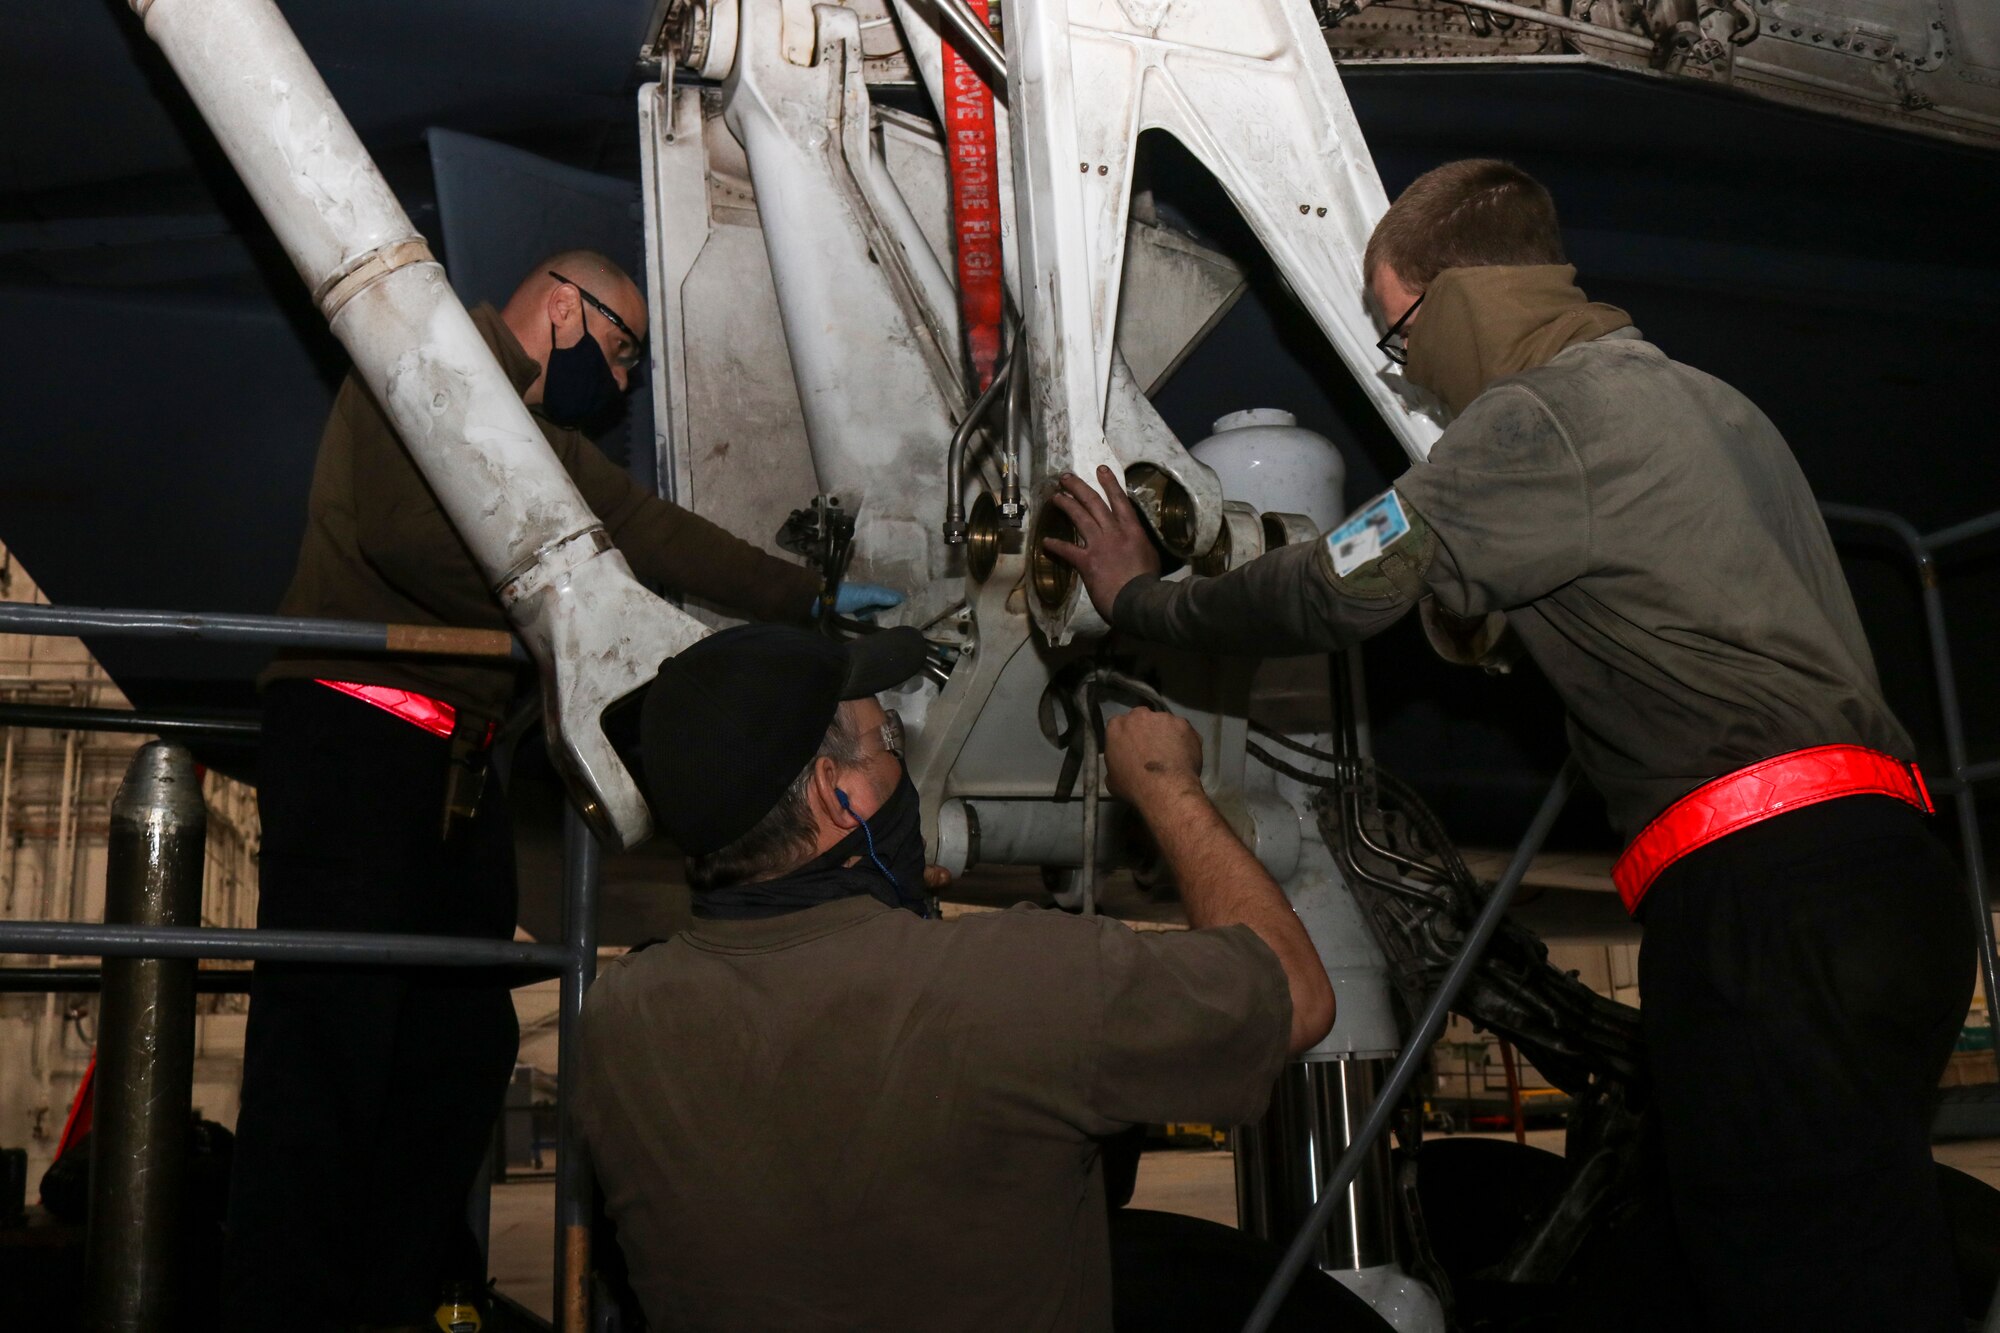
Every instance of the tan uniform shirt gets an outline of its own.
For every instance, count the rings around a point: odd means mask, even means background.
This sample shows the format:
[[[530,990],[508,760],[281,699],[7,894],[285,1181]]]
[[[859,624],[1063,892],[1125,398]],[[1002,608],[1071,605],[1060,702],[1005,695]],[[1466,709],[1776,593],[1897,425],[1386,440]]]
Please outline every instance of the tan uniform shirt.
[[[1772,422],[1731,386],[1671,359],[1630,329],[1569,347],[1542,366],[1493,383],[1393,487],[1436,536],[1437,554],[1424,576],[1426,594],[1460,617],[1501,611],[1568,708],[1571,746],[1628,839],[1673,800],[1709,780],[1769,756],[1820,744],[1860,743],[1908,760],[1914,748],[1882,697],[1871,653],[1826,527],[1798,462]],[[1358,599],[1338,587],[1325,541],[1288,546],[1215,579],[1133,580],[1114,606],[1114,624],[1145,637],[1198,649],[1279,654],[1343,648],[1387,626],[1413,605],[1400,594]]]
[[[285,615],[493,629],[509,627],[500,604],[387,418],[361,381],[351,373],[340,390],[322,437],[309,500],[307,525],[294,578],[278,609]],[[565,468],[638,577],[758,620],[801,621],[808,617],[819,582],[810,570],[775,557],[640,487],[579,432],[550,422],[536,411],[536,420]],[[303,651],[283,653],[262,678],[331,678],[415,690],[494,721],[503,714],[517,684],[514,665],[443,658],[401,658]],[[517,390],[531,385],[540,370],[490,305],[480,305],[471,316]]]
[[[577,1114],[650,1326],[670,1330],[987,1330],[1003,1333],[1110,1329],[1109,1257],[1103,1184],[1094,1136],[1169,1119],[1235,1124],[1261,1115],[1287,1050],[1290,995],[1278,960],[1249,928],[1139,934],[1117,922],[1025,908],[933,922],[862,896],[767,920],[711,921],[611,966],[586,997]]]

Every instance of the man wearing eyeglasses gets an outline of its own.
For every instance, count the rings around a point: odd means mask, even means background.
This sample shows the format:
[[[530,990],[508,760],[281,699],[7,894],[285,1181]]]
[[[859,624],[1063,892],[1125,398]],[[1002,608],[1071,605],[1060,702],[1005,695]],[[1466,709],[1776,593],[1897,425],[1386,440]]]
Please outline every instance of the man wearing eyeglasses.
[[[1141,709],[1108,720],[1105,754],[1110,789],[1146,820],[1195,930],[1139,933],[1114,920],[1026,908],[940,919],[926,892],[918,794],[902,766],[900,727],[874,696],[921,670],[926,644],[907,626],[841,644],[784,626],[744,626],[714,635],[664,663],[644,702],[641,735],[647,793],[660,825],[686,852],[696,920],[690,930],[605,968],[583,1011],[576,1109],[646,1320],[653,1329],[1090,1331],[1110,1329],[1111,1268],[1100,1139],[1136,1124],[1183,1120],[1238,1124],[1261,1114],[1283,1059],[1316,1044],[1333,1021],[1333,992],[1319,958],[1284,896],[1201,789],[1201,742],[1184,720]]]
[[[315,1327],[427,1324],[448,1278],[482,1278],[463,1218],[468,1191],[488,1142],[518,1045],[511,994],[487,975],[318,969],[259,965],[249,1021],[229,1224],[226,1305],[230,1328],[267,1330],[309,1310]],[[262,833],[259,926],[510,938],[516,925],[512,828],[486,759],[497,726],[526,682],[510,662],[312,652],[285,652],[265,673],[259,792]],[[807,622],[820,602],[817,577],[644,490],[581,432],[615,411],[644,356],[648,312],[636,284],[604,255],[574,250],[537,264],[502,308],[479,305],[471,317],[588,504],[641,579],[753,620]],[[387,418],[358,377],[347,377],[321,439],[297,570],[279,609],[284,615],[507,630],[503,610]],[[843,586],[835,610],[855,615],[899,601],[887,588]]]
[[[1646,343],[1624,310],[1587,300],[1564,258],[1553,202],[1538,183],[1506,162],[1452,162],[1417,179],[1382,218],[1365,252],[1366,279],[1386,333],[1381,350],[1453,417],[1429,457],[1319,542],[1291,545],[1220,577],[1170,583],[1116,477],[1099,477],[1110,503],[1072,476],[1059,502],[1077,522],[1079,543],[1049,546],[1078,567],[1097,609],[1118,629],[1196,649],[1281,654],[1347,648],[1419,606],[1435,646],[1463,661],[1483,660],[1512,636],[1567,705],[1570,743],[1627,844],[1612,879],[1646,933],[1639,967],[1653,1099],[1662,1132],[1673,1232],[1691,1281],[1664,1262],[1624,1316],[1591,1327],[1957,1331],[1961,1323],[1949,1241],[1928,1148],[1930,1098],[1965,1016],[1972,982],[1973,934],[1952,858],[1926,823],[1930,806],[1908,736],[1887,705],[1840,565],[1804,475],[1777,429],[1743,394]]]

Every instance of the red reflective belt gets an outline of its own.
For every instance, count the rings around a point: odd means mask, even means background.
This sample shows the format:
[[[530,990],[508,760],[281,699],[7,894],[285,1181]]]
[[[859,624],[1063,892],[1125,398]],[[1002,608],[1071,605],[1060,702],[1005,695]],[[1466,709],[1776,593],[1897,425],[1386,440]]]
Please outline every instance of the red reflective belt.
[[[456,726],[457,710],[446,702],[403,689],[362,683],[318,679],[317,683],[379,708],[442,739],[451,739]],[[480,743],[482,747],[490,743],[496,726],[489,724]]]
[[[1611,876],[1629,913],[1636,913],[1647,890],[1663,871],[1690,853],[1733,832],[1779,814],[1835,798],[1861,794],[1887,794],[1929,814],[1935,810],[1917,765],[1856,745],[1827,745],[1785,753],[1714,779],[1679,799],[1648,824],[1615,862]]]
[[[967,349],[979,390],[984,390],[992,381],[1000,353],[1003,306],[999,199],[997,189],[996,136],[992,92],[948,40],[943,45],[947,141],[951,180],[961,311]],[[988,0],[968,0],[972,13],[983,23],[987,20]]]

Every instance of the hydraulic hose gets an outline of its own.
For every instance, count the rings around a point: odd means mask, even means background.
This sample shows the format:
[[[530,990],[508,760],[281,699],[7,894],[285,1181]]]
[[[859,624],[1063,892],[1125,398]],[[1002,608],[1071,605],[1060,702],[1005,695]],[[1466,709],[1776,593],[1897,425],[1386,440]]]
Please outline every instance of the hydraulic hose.
[[[976,398],[955,430],[948,445],[947,460],[947,503],[944,534],[947,544],[963,544],[967,535],[965,512],[961,496],[965,451],[972,435],[1004,394],[1011,405],[1013,400],[1009,390],[1019,338],[1017,334],[988,387]]]
[[[1100,830],[1101,781],[1098,774],[1099,748],[1097,737],[1099,704],[1098,687],[1102,685],[1124,692],[1154,710],[1171,714],[1172,710],[1160,694],[1144,682],[1108,666],[1099,665],[1086,672],[1075,688],[1072,702],[1077,725],[1081,730],[1082,765],[1079,772],[1083,810],[1082,864],[1079,876],[1082,915],[1097,915],[1097,852]]]
[[[1505,870],[1468,935],[1465,945],[1450,967],[1358,1131],[1323,1184],[1317,1203],[1299,1230],[1243,1328],[1243,1333],[1266,1333],[1290,1289],[1310,1259],[1318,1239],[1339,1206],[1375,1140],[1380,1136],[1443,1027],[1450,1009],[1499,926],[1507,908],[1528,867],[1573,790],[1579,769],[1573,756],[1563,765]]]
[[[1021,495],[1022,437],[1026,432],[1028,373],[1025,342],[1026,333],[1024,329],[1016,333],[1013,350],[1010,355],[1004,445],[1001,461],[1001,485],[1000,513],[1002,524],[1011,527],[1019,527],[1025,518]]]

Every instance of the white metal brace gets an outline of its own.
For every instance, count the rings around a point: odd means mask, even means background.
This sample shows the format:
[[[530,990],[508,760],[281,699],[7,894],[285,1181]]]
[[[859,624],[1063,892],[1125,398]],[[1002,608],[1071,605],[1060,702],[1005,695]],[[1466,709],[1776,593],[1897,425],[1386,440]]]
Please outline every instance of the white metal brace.
[[[600,727],[603,710],[651,680],[661,660],[702,637],[701,624],[640,586],[552,450],[273,0],[131,0],[274,231],[502,603],[541,671],[550,751],[600,838],[629,848],[651,834],[651,811]]]

